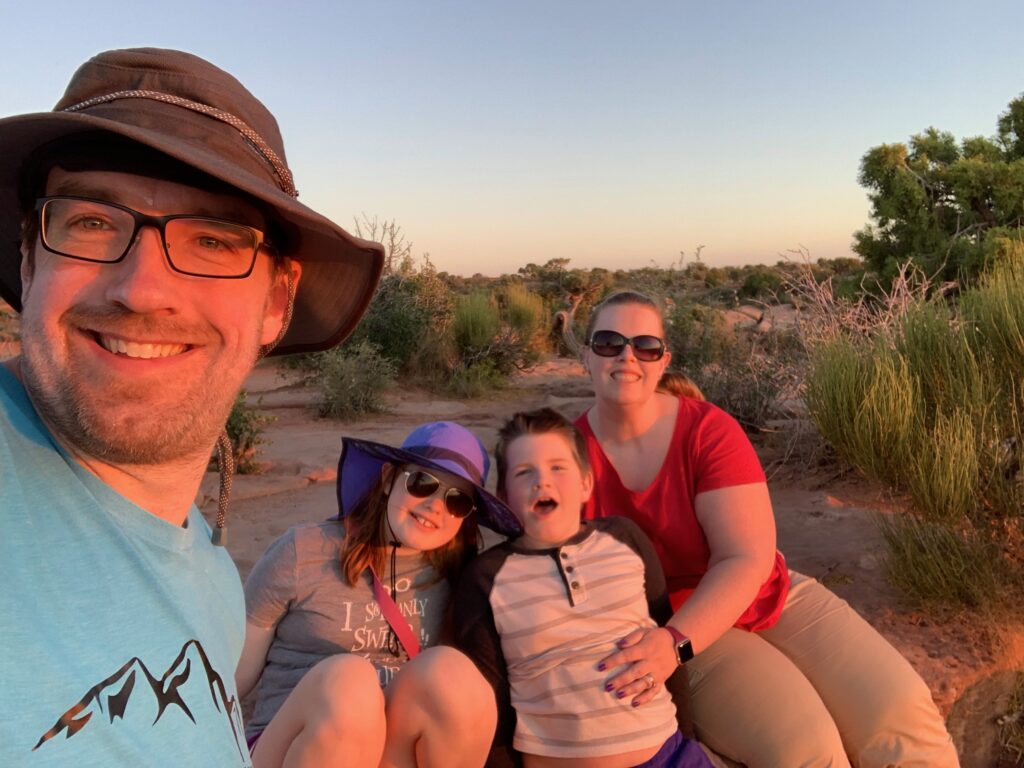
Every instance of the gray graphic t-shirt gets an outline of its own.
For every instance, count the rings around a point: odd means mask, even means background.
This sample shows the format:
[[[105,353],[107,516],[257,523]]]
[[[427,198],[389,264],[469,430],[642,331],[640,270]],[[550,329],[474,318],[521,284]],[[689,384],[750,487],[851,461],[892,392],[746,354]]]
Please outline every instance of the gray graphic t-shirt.
[[[293,527],[275,541],[255,565],[245,585],[247,620],[260,627],[277,627],[257,691],[255,710],[247,726],[248,734],[264,729],[302,677],[313,665],[329,656],[345,652],[362,655],[375,666],[382,687],[386,686],[409,657],[400,649],[397,657],[388,648],[389,626],[373,597],[369,572],[364,572],[356,586],[349,586],[341,572],[340,553],[345,526],[336,520]],[[437,643],[450,595],[450,587],[419,554],[398,557],[395,570],[396,602],[424,648]],[[379,576],[386,588],[391,584],[390,563]]]

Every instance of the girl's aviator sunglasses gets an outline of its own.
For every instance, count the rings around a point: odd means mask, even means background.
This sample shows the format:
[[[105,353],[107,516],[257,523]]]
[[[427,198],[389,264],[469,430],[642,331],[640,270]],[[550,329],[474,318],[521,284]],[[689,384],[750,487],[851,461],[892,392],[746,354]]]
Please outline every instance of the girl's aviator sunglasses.
[[[406,478],[406,490],[412,496],[418,498],[428,498],[443,488],[444,490],[443,497],[447,511],[456,518],[465,518],[475,510],[475,503],[472,496],[457,488],[446,486],[437,477],[422,469],[417,469],[404,470]]]
[[[630,338],[612,330],[600,330],[594,332],[589,341],[588,345],[594,354],[603,357],[618,357],[627,345],[631,346],[636,359],[643,362],[652,362],[660,360],[664,356],[665,346],[663,339],[652,335],[640,335]]]

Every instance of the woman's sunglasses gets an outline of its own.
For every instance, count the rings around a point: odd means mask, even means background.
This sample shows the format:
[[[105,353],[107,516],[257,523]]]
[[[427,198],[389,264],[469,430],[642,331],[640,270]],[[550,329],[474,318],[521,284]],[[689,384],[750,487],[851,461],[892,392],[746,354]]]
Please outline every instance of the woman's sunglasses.
[[[619,357],[627,344],[633,348],[633,354],[637,360],[645,362],[652,362],[660,360],[663,356],[665,351],[665,344],[661,338],[651,335],[640,335],[630,338],[614,331],[606,330],[600,330],[593,333],[588,343],[591,350],[597,355],[603,357]]]
[[[437,477],[422,469],[404,470],[406,478],[406,490],[412,496],[418,498],[428,498],[444,487],[443,497],[447,511],[456,518],[465,518],[475,510],[475,503],[472,496],[457,488],[445,486]]]

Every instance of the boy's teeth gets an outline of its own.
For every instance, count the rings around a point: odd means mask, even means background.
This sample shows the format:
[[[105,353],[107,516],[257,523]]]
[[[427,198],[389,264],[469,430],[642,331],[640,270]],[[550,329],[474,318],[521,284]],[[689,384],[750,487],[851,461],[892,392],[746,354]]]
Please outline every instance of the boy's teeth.
[[[132,342],[100,335],[99,340],[102,346],[110,352],[133,358],[151,359],[156,358],[163,358],[182,353],[187,347],[182,344],[159,344]]]

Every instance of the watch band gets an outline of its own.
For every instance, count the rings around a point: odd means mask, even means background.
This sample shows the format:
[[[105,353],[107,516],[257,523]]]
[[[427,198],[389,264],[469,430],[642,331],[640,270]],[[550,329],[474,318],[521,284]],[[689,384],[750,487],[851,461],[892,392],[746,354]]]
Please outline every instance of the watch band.
[[[671,625],[667,625],[662,628],[667,629],[673,638],[678,663],[681,665],[694,658],[694,653],[690,639],[680,631]]]

